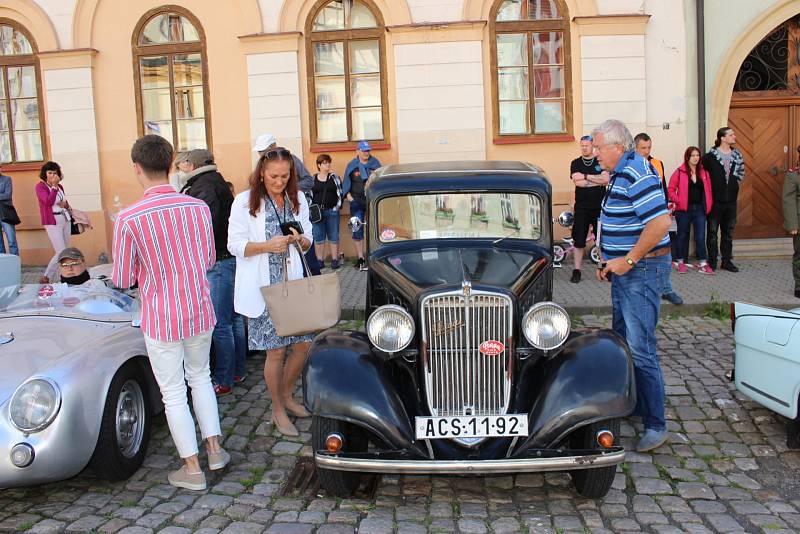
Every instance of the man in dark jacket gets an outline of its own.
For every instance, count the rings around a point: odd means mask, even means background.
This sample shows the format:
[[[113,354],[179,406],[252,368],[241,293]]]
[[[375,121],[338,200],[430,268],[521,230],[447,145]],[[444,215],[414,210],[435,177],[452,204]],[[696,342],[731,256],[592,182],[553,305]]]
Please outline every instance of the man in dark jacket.
[[[371,155],[371,146],[368,141],[363,140],[358,143],[355,157],[347,164],[343,178],[342,195],[350,201],[350,213],[352,217],[356,217],[363,222],[365,213],[366,205],[365,189],[367,181],[373,172],[382,166],[379,160]],[[352,236],[358,256],[355,267],[360,270],[366,270],[366,263],[364,258],[363,233],[363,225],[353,232]]]
[[[195,149],[188,154],[188,162],[191,168],[187,175],[187,182],[180,192],[204,201],[210,209],[215,243],[216,262],[207,274],[215,313],[217,320],[212,337],[215,355],[215,363],[212,375],[215,393],[219,396],[231,393],[234,382],[241,382],[244,378],[244,362],[246,351],[243,319],[234,312],[233,300],[236,260],[227,250],[228,234],[228,221],[233,201],[233,196],[223,176],[218,172],[212,153],[205,149]]]
[[[717,270],[717,260],[718,256],[717,239],[718,228],[722,228],[719,248],[722,258],[721,268],[735,273],[740,270],[732,263],[732,240],[737,218],[737,200],[740,182],[744,180],[745,172],[744,161],[741,153],[732,146],[737,142],[733,128],[726,127],[718,130],[714,146],[702,159],[702,165],[710,174],[713,203],[713,207],[707,218],[707,239],[708,263],[713,270]]]

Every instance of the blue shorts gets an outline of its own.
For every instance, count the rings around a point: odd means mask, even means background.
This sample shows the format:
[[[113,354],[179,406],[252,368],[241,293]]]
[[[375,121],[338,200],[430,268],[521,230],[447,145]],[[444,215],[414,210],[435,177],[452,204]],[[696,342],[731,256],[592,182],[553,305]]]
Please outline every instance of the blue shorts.
[[[322,213],[322,220],[313,224],[313,239],[316,244],[323,244],[326,240],[334,244],[339,243],[339,227],[340,219],[338,210],[334,208],[335,209],[325,210]]]
[[[357,217],[362,223],[364,222],[365,208],[364,204],[360,201],[356,200],[350,200],[350,210],[351,216]],[[357,241],[363,240],[364,236],[364,229],[363,225],[357,230],[352,233],[352,240]]]

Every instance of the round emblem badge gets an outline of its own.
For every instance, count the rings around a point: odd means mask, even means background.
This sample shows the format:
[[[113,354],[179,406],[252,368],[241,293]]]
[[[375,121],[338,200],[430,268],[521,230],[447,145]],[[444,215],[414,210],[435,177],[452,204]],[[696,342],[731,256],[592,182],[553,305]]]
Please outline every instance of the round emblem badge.
[[[494,340],[487,340],[480,344],[479,348],[479,352],[485,355],[490,356],[497,356],[501,354],[505,351],[505,346],[502,342]]]
[[[384,241],[391,241],[395,239],[396,235],[395,231],[394,230],[390,228],[385,228],[381,233],[381,240]]]

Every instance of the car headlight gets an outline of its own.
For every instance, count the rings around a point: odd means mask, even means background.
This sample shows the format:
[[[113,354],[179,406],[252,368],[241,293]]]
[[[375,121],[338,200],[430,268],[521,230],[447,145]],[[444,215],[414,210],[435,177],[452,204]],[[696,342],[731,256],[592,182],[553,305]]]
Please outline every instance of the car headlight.
[[[10,417],[13,424],[20,430],[28,433],[41,431],[52,423],[60,408],[61,402],[60,390],[55,382],[46,378],[34,378],[24,383],[16,389],[11,399],[9,406]]]
[[[570,332],[570,318],[566,311],[560,306],[551,302],[542,302],[536,304],[524,314],[522,322],[522,330],[527,340],[535,347],[542,350],[552,350],[557,348],[565,342]]]
[[[408,346],[413,339],[415,328],[413,319],[408,312],[398,305],[386,305],[377,309],[368,319],[366,328],[369,339],[376,347],[385,352],[392,353],[402,350]]]

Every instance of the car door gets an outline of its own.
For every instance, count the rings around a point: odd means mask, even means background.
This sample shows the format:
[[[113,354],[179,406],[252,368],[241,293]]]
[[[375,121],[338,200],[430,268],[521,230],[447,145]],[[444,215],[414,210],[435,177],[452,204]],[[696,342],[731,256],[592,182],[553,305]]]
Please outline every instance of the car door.
[[[791,419],[795,419],[798,414],[798,399],[800,392],[800,309],[789,311],[742,303],[735,303],[735,384],[739,391],[766,407]]]

